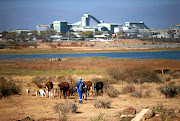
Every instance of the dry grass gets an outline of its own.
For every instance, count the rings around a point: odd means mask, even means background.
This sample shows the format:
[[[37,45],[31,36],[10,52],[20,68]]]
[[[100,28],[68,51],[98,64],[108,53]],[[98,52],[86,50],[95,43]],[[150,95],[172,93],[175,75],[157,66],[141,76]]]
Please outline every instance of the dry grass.
[[[82,58],[66,58],[66,60],[60,61],[49,61],[49,59],[10,59],[0,60],[0,67],[1,65],[0,74],[3,75],[56,75],[63,74],[61,75],[76,74],[95,74],[99,73],[100,74],[104,73],[105,74],[107,69],[112,68],[120,68],[120,69],[125,71],[125,73],[120,73],[121,75],[120,74],[121,79],[128,76],[129,74],[136,75],[136,73],[132,73],[132,71],[131,70],[139,68],[147,67],[151,69],[151,70],[167,68],[171,70],[171,71],[178,70],[180,66],[180,61],[168,60],[160,60],[162,59],[156,60],[141,60],[121,59],[110,59],[95,57],[86,57]],[[152,76],[152,73],[148,73],[151,74]],[[127,71],[125,70],[128,69]]]
[[[99,99],[95,101],[93,105],[94,105],[95,108],[110,108],[110,103],[111,105],[112,101],[104,99]]]
[[[118,97],[120,93],[118,92],[120,91],[116,90],[113,86],[107,86],[105,89],[106,94],[110,97],[113,98]]]
[[[118,116],[118,112],[130,106],[134,107],[137,111],[138,114],[143,108],[156,106],[158,102],[163,102],[163,106],[168,110],[173,109],[179,109],[179,97],[169,99],[165,97],[166,96],[156,89],[168,82],[161,83],[153,83],[155,82],[139,84],[140,83],[134,83],[133,86],[122,80],[113,80],[107,75],[106,70],[110,67],[115,67],[120,68],[123,70],[129,69],[137,67],[146,66],[152,69],[160,69],[167,68],[171,70],[170,76],[174,74],[173,70],[178,70],[180,63],[179,61],[169,60],[141,60],[119,59],[92,58],[86,57],[88,58],[68,58],[66,60],[59,62],[49,62],[48,60],[38,59],[18,59],[0,60],[0,66],[2,67],[0,70],[1,75],[5,75],[8,79],[10,76],[15,82],[15,83],[20,85],[22,90],[21,89],[20,95],[14,95],[0,100],[1,105],[0,106],[0,114],[1,120],[15,120],[22,119],[28,116],[33,119],[37,120],[44,119],[58,120],[59,116],[53,111],[52,106],[57,103],[65,103],[67,100],[78,106],[77,113],[66,114],[67,120],[72,121],[76,121],[80,119],[83,121],[94,120],[98,119],[100,113],[103,114],[103,118],[108,115],[108,120],[119,120]],[[68,99],[61,99],[57,96],[54,98],[42,98],[34,96],[36,90],[38,87],[31,80],[37,76],[39,76],[45,80],[52,80],[55,89],[60,81],[68,81],[73,89],[74,86],[77,82],[77,80],[80,76],[84,81],[91,81],[95,79],[94,81],[102,81],[106,84],[105,87],[111,86],[119,92],[123,92],[124,89],[124,93],[120,93],[117,97],[113,98],[109,97],[108,94],[104,91],[103,95],[99,96],[90,94],[87,99],[88,100],[83,100],[83,104],[78,103],[79,98],[76,93]],[[104,107],[111,107],[109,108],[104,108],[101,103],[102,108],[94,108],[94,102],[99,104],[101,98],[105,100],[103,104],[108,104]],[[170,82],[176,82],[175,85],[178,86],[179,79],[178,75],[174,75],[169,81]],[[141,98],[137,98],[135,95],[136,89],[142,94]],[[25,90],[29,87],[31,91],[30,96],[27,96]],[[34,75],[29,75],[30,71],[36,72],[37,70],[42,72]],[[71,72],[69,73],[57,73],[57,71],[63,71]],[[85,73],[90,70],[95,70],[94,73]],[[98,70],[99,70],[104,70],[97,74]],[[82,71],[82,73],[77,73],[78,71]],[[164,76],[164,74],[160,74],[159,76]],[[19,73],[15,74],[14,70]],[[23,75],[27,75],[29,76],[21,76]],[[120,84],[121,81],[124,84]],[[128,89],[125,91],[126,87]],[[109,103],[104,103],[107,101]],[[44,85],[44,82],[41,83]],[[20,76],[16,76],[19,74]]]

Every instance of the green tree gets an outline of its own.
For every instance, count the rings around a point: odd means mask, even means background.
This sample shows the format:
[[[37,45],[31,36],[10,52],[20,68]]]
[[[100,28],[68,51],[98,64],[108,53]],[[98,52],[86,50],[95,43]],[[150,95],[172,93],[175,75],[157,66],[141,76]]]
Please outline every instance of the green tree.
[[[15,40],[17,36],[17,33],[13,32],[9,33],[6,33],[4,37],[4,39],[10,39]]]
[[[68,35],[69,33],[69,37],[72,38],[76,38],[76,34],[75,36],[74,34],[70,32],[66,32],[64,36],[67,37],[68,37]]]
[[[93,38],[93,32],[91,31],[85,31],[87,32],[82,32],[81,35],[82,38]]]
[[[51,35],[55,35],[56,33],[56,31],[54,30],[48,30],[46,31],[41,31],[39,35],[39,39],[46,39],[50,38]]]

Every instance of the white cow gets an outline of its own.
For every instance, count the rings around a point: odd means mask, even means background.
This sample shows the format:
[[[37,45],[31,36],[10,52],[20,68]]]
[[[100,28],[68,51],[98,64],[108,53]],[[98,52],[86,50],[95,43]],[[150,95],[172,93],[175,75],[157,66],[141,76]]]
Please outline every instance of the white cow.
[[[35,93],[37,98],[38,95],[43,98],[45,96],[46,98],[46,94],[45,90],[39,89],[41,90],[37,90]]]

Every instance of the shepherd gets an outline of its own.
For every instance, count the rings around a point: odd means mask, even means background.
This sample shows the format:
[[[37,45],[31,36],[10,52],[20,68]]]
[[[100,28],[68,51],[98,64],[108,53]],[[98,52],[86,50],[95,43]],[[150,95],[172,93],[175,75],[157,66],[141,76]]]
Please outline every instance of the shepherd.
[[[77,90],[78,91],[79,99],[79,103],[83,103],[82,99],[82,95],[83,91],[84,83],[83,83],[81,78],[79,78],[78,81],[78,83],[77,83],[75,91]]]

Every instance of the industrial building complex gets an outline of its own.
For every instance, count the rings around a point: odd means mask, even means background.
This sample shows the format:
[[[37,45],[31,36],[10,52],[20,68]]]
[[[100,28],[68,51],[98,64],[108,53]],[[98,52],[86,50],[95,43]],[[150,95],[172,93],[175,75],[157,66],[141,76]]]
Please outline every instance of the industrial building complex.
[[[47,25],[43,25],[37,26],[37,30],[38,32],[47,30],[52,29],[57,31],[58,32],[64,33],[68,31],[76,32],[77,31],[94,31],[92,32],[99,31],[103,31],[120,32],[122,30],[128,30],[133,28],[134,29],[150,29],[143,23],[145,22],[126,22],[126,25],[124,26],[121,25],[123,24],[113,23],[104,23],[104,21],[100,21],[96,18],[93,16],[88,14],[84,14],[84,15],[81,19],[81,21],[75,23],[69,24],[65,21],[53,21],[53,24]],[[97,25],[93,26],[90,25],[90,19],[95,20],[93,21],[97,22]]]
[[[79,21],[75,23],[70,24],[66,21],[53,21],[53,23],[49,25],[43,25],[37,26],[37,30],[38,32],[52,29],[56,31],[61,33],[65,33],[68,31],[72,32],[74,34],[78,37],[80,37],[80,35],[78,35],[78,32],[93,31],[91,32],[100,31],[104,33],[108,33],[110,32],[115,34],[119,32],[120,32],[122,36],[135,36],[142,37],[146,36],[150,38],[154,37],[159,38],[170,38],[172,37],[170,32],[169,31],[173,29],[174,38],[179,38],[179,29],[180,27],[178,26],[168,29],[151,29],[147,26],[145,24],[143,21],[137,22],[125,22],[125,23],[124,27],[122,24],[116,23],[106,23],[103,21],[98,20],[98,19],[93,16],[85,13],[83,17],[81,17],[81,21]],[[93,26],[91,25],[90,24],[90,19],[94,20],[97,24]]]
[[[101,35],[93,35],[94,38],[105,38],[108,36],[109,38],[114,37],[118,38],[121,37],[134,37],[145,38],[143,37],[150,38],[180,38],[180,25],[177,25],[167,29],[151,29],[147,26],[145,24],[143,21],[135,22],[125,22],[125,25],[124,25],[117,23],[107,23],[101,20],[99,20],[95,17],[89,14],[84,14],[78,22],[74,23],[68,23],[67,21],[61,20],[57,20],[48,25],[40,25],[36,26],[36,29],[39,34],[44,31],[48,31],[52,30],[58,33],[62,33],[64,34],[68,32],[74,35],[74,40],[80,40],[82,36],[81,35],[82,32],[85,32],[90,31],[94,33],[98,31],[101,32]],[[61,34],[57,35],[59,34],[55,35],[50,35],[49,37],[55,40],[62,40],[67,39],[67,35],[66,37],[63,37]],[[28,33],[32,30],[16,30],[12,31],[15,32],[19,34],[24,33]],[[91,20],[95,21],[96,23],[95,25],[91,25]],[[112,35],[110,36],[107,35]]]

